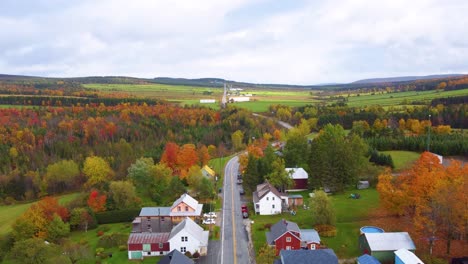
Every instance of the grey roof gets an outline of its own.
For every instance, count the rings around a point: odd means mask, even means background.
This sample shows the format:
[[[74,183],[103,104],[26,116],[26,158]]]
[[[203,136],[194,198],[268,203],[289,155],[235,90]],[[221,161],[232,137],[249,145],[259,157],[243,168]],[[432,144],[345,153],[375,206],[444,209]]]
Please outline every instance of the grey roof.
[[[282,219],[277,223],[272,226],[271,225],[270,232],[267,232],[266,237],[267,235],[267,240],[268,244],[272,245],[275,240],[285,233],[289,231],[291,231],[299,233],[301,232],[297,224],[293,222],[292,222]]]
[[[281,263],[284,264],[338,264],[338,259],[333,250],[331,249],[319,249],[315,250],[280,250]]]
[[[308,179],[308,173],[302,168],[285,168],[285,169],[288,173],[292,173],[290,174],[290,178],[295,179]]]
[[[138,215],[144,217],[147,216],[169,216],[170,214],[170,207],[143,207],[140,212],[140,215]]]
[[[410,250],[415,250],[416,248],[411,238],[407,232],[387,232],[385,233],[365,233],[363,234],[368,242],[369,246],[372,251],[394,251],[402,248]]]
[[[194,264],[195,262],[177,250],[173,250],[170,252],[159,261],[158,264]]]
[[[264,197],[267,193],[271,192],[277,196],[279,198],[281,198],[281,193],[273,186],[267,181],[264,182],[264,183],[257,185],[256,190],[255,192],[257,197],[255,198],[254,196],[254,199],[258,199],[258,201],[257,202]]]
[[[315,229],[303,229],[300,231],[301,235],[301,239],[307,243],[316,242],[314,243],[319,243],[321,242],[320,237],[318,233]]]
[[[202,227],[201,227],[197,224],[191,219],[187,217],[173,228],[170,234],[169,241],[177,234],[181,231],[184,230],[189,233],[194,237],[200,242],[200,246],[207,246],[208,244],[208,231],[204,231]]]
[[[367,254],[365,254],[359,257],[358,256],[357,263],[360,264],[381,264],[376,258]]]

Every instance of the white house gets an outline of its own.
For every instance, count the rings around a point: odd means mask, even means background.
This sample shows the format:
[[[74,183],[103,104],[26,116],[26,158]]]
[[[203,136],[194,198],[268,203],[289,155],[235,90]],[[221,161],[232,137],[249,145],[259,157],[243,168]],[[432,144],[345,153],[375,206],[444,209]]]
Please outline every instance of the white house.
[[[277,214],[281,213],[282,209],[282,202],[281,195],[277,189],[268,182],[262,183],[264,184],[257,185],[256,191],[253,192],[253,198],[254,208],[256,213],[262,215],[270,215]]]
[[[292,178],[294,182],[294,186],[293,189],[296,190],[306,190],[308,186],[308,173],[302,168],[285,168],[286,172],[289,173],[290,177],[291,178]]]
[[[228,101],[232,103],[237,102],[246,102],[250,101],[250,97],[242,96],[230,96],[228,100]]]
[[[188,217],[185,219],[172,229],[169,239],[170,249],[171,251],[176,249],[182,253],[189,252],[193,254],[196,252],[200,252],[200,255],[207,255],[208,240],[209,236],[209,231],[205,231],[191,219]]]

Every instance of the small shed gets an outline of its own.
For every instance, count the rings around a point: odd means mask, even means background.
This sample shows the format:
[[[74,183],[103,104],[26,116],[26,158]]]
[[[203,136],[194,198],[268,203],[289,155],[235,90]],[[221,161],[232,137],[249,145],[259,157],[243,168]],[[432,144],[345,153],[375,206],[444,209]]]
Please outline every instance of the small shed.
[[[402,248],[394,252],[395,256],[395,264],[424,264],[414,253],[406,249]]]
[[[394,251],[401,249],[406,249],[410,251],[415,251],[416,248],[414,243],[411,238],[407,232],[389,232],[385,233],[363,233],[359,238],[359,248],[363,254],[368,254],[374,257],[383,263],[388,262],[393,262],[395,258]]]
[[[359,181],[357,185],[357,189],[365,189],[369,188],[369,181]]]
[[[294,185],[293,189],[296,190],[304,190],[308,188],[308,173],[302,168],[285,168],[286,172],[290,175],[290,178],[294,180]]]
[[[289,194],[288,197],[288,205],[293,207],[298,206],[302,206],[303,204],[303,196],[299,194]]]

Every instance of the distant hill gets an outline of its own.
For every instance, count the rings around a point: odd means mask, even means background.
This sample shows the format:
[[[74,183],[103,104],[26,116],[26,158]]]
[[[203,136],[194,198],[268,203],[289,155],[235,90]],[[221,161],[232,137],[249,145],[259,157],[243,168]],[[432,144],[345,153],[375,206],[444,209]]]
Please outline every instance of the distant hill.
[[[375,78],[359,80],[351,83],[352,84],[363,84],[380,83],[387,82],[385,83],[392,82],[401,82],[418,80],[435,79],[457,77],[463,76],[463,74],[444,74],[442,75],[437,75],[417,76],[405,76],[397,77],[379,78]]]
[[[236,88],[249,88],[282,89],[286,90],[293,89],[298,89],[322,91],[352,91],[350,90],[370,91],[392,87],[393,90],[433,90],[442,81],[446,81],[462,79],[466,79],[468,75],[456,74],[417,76],[410,76],[382,78],[365,79],[350,83],[334,83],[310,85],[300,85],[278,84],[240,82],[232,80],[227,80],[220,78],[199,78],[195,79],[166,77],[146,78],[141,78],[122,76],[99,76],[77,77],[59,78],[61,77],[45,77],[14,75],[0,74],[0,82],[27,85],[33,85],[37,88],[60,87],[64,81],[68,86],[79,87],[83,84],[97,83],[102,84],[149,84],[153,83],[171,85],[180,85],[200,87],[223,87],[224,83],[231,85]],[[468,85],[467,81],[455,84],[453,82],[452,87],[447,87],[447,89],[464,89]]]

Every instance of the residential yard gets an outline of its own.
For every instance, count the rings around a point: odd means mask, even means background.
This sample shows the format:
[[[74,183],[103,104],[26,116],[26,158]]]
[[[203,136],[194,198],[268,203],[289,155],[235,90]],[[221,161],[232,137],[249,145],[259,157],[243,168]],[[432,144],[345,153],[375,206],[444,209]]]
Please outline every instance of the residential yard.
[[[15,220],[25,212],[30,206],[36,202],[25,203],[10,205],[6,205],[0,206],[0,236],[4,235],[11,231],[11,226]],[[63,205],[67,203],[77,197],[80,193],[72,193],[64,195],[58,197],[60,203]]]
[[[369,216],[369,212],[378,208],[379,204],[378,192],[374,189],[368,189],[366,190],[351,190],[344,193],[330,196],[336,211],[337,219],[336,227],[338,232],[336,237],[327,238],[322,237],[322,243],[331,248],[335,251],[339,258],[350,258],[359,256],[360,254],[358,247],[359,228],[368,224]],[[252,215],[251,218],[254,222],[252,226],[252,238],[256,253],[266,242],[266,232],[269,231],[267,227],[283,219],[295,222],[302,228],[313,228],[310,210],[306,210],[301,207],[297,209],[297,214],[294,216],[289,213],[285,213],[278,215],[268,216]],[[304,203],[308,205],[309,191],[305,192],[300,192],[304,198]],[[360,193],[361,199],[353,199],[349,198],[351,193]]]
[[[81,243],[87,244],[90,248],[93,254],[96,250],[99,239],[98,233],[101,229],[102,231],[106,230],[103,235],[115,233],[120,233],[124,234],[128,237],[131,231],[131,223],[116,223],[114,224],[107,224],[99,225],[98,228],[92,230],[88,230],[88,232],[80,231],[73,231],[70,235],[70,239],[76,242]],[[117,247],[105,248],[104,253],[112,253],[112,257],[109,257],[105,259],[102,259],[100,263],[105,264],[111,264],[129,263],[128,256],[127,246],[125,240],[125,244],[121,246],[125,246],[125,250],[121,250]],[[159,259],[159,257],[149,257],[141,261],[139,260],[132,260],[131,263],[156,263]],[[92,263],[96,263],[94,260]]]

